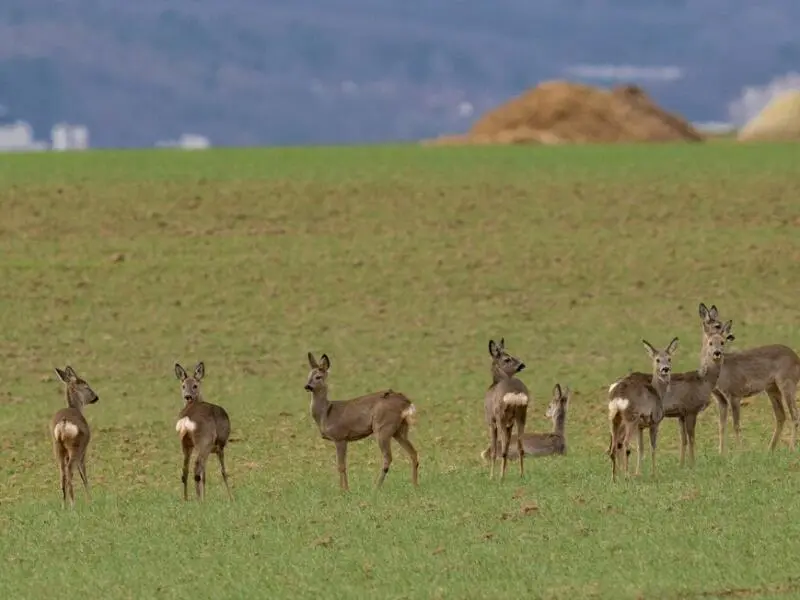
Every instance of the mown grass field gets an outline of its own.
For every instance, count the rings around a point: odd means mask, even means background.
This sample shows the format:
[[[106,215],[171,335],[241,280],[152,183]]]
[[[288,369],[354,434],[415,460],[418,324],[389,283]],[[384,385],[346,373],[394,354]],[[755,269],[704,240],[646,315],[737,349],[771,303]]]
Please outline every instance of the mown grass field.
[[[773,597],[800,595],[800,522],[797,517],[800,457],[783,442],[774,455],[766,452],[773,418],[766,396],[752,397],[743,410],[744,445],[722,457],[717,454],[717,408],[713,404],[700,417],[696,468],[679,469],[677,423],[662,426],[659,480],[644,476],[611,486],[605,392],[609,383],[630,369],[650,369],[640,338],[661,347],[678,335],[677,371],[697,368],[700,338],[697,302],[715,303],[734,322],[735,348],[779,341],[800,349],[800,148],[795,145],[712,144],[704,146],[541,148],[380,148],[123,152],[0,157],[1,366],[0,373],[0,588],[7,599],[50,597],[55,591],[91,598],[498,598],[620,598]],[[383,490],[373,490],[381,455],[372,439],[349,446],[351,493],[340,493],[333,446],[320,438],[309,414],[305,385],[308,350],[331,356],[331,396],[341,399],[388,386],[407,393],[417,404],[419,421],[411,436],[421,455],[420,488],[411,487],[409,462],[399,448]],[[522,376],[535,396],[528,429],[549,429],[544,413],[555,381],[574,390],[567,422],[568,457],[528,461],[523,482],[514,464],[504,482],[491,481],[478,455],[487,440],[481,399],[488,382],[488,340],[501,338],[529,366]],[[174,426],[182,402],[172,366],[177,359],[189,369],[201,358],[206,364],[205,395],[231,414],[234,440],[226,453],[236,502],[227,502],[215,459],[209,461],[207,502],[181,502],[181,453]],[[70,364],[93,385],[101,400],[85,410],[94,433],[88,463],[94,501],[87,506],[78,485],[76,510],[64,512],[48,434],[49,418],[64,402],[53,367]]]

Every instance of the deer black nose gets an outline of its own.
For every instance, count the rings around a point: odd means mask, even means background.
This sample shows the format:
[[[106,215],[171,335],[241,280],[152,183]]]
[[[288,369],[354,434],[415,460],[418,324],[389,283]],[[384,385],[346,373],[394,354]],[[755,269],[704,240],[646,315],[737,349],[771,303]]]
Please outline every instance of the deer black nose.
[[[91,402],[91,403],[95,403],[99,401],[99,396],[96,395],[92,401]]]
[[[520,364],[517,369],[517,372],[519,372],[523,370],[526,366],[524,363],[520,363]]]
[[[311,385],[307,384],[304,387],[305,390],[308,391],[312,391],[312,389]]]
[[[722,355],[722,354],[719,350],[713,352],[713,357],[716,359],[720,358]]]

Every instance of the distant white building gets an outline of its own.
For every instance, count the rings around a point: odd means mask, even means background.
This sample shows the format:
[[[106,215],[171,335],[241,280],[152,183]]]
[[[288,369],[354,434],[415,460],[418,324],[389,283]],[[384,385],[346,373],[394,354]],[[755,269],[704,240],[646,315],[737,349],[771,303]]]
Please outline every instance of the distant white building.
[[[0,124],[0,151],[34,151],[43,150],[47,148],[46,142],[38,142],[34,140],[32,127],[26,121],[17,121],[12,123]]]
[[[57,151],[74,150],[86,150],[89,146],[89,135],[87,127],[80,125],[72,125],[65,123],[59,123],[54,125],[51,131],[51,137],[52,149]]]
[[[188,150],[200,150],[209,148],[211,145],[210,141],[207,137],[197,134],[183,134],[176,140],[164,140],[156,142],[155,146],[161,148],[178,148]]]

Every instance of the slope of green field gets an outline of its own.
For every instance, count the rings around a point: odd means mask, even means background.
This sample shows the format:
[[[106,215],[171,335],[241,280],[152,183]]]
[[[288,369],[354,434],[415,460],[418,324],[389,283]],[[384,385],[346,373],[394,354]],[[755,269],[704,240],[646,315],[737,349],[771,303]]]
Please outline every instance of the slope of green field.
[[[735,349],[779,341],[800,349],[797,289],[800,281],[800,152],[796,145],[711,145],[701,146],[546,148],[429,148],[403,147],[127,152],[3,156],[0,160],[0,332],[0,587],[9,599],[48,597],[56,590],[76,596],[112,598],[257,598],[272,597],[479,598],[515,594],[530,598],[678,598],[799,593],[800,526],[794,516],[800,460],[788,447],[788,426],[778,451],[766,453],[773,420],[766,396],[753,397],[743,409],[744,441],[724,457],[717,453],[717,408],[713,404],[700,417],[696,468],[678,468],[676,422],[662,426],[659,480],[644,476],[611,486],[605,392],[609,383],[630,369],[649,369],[641,337],[660,347],[679,336],[675,370],[696,369],[700,338],[697,302],[715,303],[734,323]],[[309,415],[305,385],[308,350],[331,356],[331,395],[341,399],[389,386],[413,398],[420,417],[411,437],[421,454],[420,488],[411,487],[409,462],[398,446],[384,488],[372,489],[382,458],[373,439],[350,445],[350,494],[339,492],[333,446],[321,440]],[[481,403],[488,380],[488,340],[501,338],[529,366],[522,376],[535,396],[528,429],[549,430],[544,414],[555,381],[574,389],[567,424],[569,456],[529,461],[523,482],[514,465],[504,482],[491,481],[479,455],[487,439]],[[229,411],[234,429],[227,457],[235,501],[227,502],[215,459],[209,461],[207,502],[181,502],[181,454],[174,426],[182,402],[172,366],[177,359],[189,369],[201,358],[206,363],[205,395]],[[48,435],[48,420],[64,401],[52,367],[71,364],[101,396],[85,413],[94,431],[87,464],[94,496],[87,506],[78,486],[76,510],[64,512]]]

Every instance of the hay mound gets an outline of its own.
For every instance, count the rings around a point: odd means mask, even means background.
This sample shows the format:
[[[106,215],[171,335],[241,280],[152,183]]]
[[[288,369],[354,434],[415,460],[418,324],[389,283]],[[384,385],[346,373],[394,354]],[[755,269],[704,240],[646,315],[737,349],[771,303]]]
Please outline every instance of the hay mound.
[[[656,105],[644,91],[635,86],[621,86],[610,90],[561,81],[543,83],[485,114],[474,124],[469,133],[458,136],[444,136],[427,143],[448,145],[459,144],[510,144],[533,143],[547,144],[582,143],[701,141],[704,137],[681,117],[668,113]]]
[[[740,141],[783,141],[800,140],[800,90],[791,90],[783,93],[773,98],[764,109],[742,128],[737,136]]]

